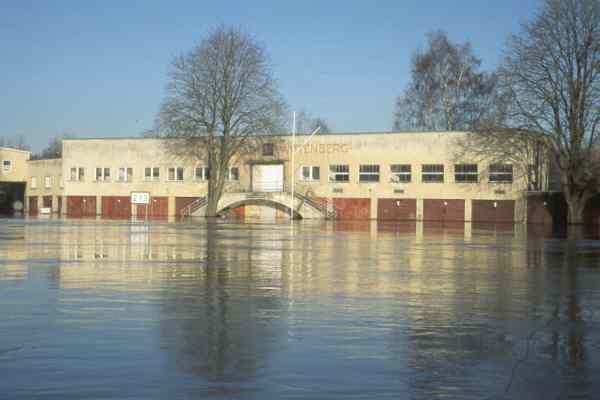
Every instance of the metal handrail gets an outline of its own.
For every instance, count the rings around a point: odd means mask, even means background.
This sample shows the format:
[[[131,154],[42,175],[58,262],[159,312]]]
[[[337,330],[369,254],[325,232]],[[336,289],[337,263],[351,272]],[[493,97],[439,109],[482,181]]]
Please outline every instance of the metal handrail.
[[[192,213],[204,206],[207,202],[207,198],[205,197],[199,197],[199,198],[190,203],[183,208],[182,209],[180,213],[182,217],[186,217],[190,216],[191,218]]]
[[[314,199],[314,198],[307,196],[295,191],[293,194],[295,197],[306,203],[312,207],[316,209],[330,219],[334,219],[337,213],[331,203],[330,205],[329,199],[325,199],[325,204]],[[284,190],[288,193],[292,193],[287,186]]]

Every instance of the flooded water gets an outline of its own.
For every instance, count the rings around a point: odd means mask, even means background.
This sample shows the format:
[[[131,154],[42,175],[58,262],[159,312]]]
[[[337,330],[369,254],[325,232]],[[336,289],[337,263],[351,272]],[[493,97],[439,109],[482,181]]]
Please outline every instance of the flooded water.
[[[600,391],[600,241],[581,233],[576,239],[556,238],[540,227],[405,224],[335,223],[270,224],[131,222],[84,220],[1,219],[0,228],[0,397],[8,399],[154,398],[313,399],[387,398],[394,399],[517,399],[594,398]]]

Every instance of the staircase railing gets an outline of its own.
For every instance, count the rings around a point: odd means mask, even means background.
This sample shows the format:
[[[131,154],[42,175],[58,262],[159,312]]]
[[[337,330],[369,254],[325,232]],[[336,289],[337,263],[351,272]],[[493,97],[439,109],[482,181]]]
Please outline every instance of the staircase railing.
[[[335,219],[336,215],[335,209],[330,199],[325,198],[321,201],[309,196],[300,193],[295,190],[293,194],[295,198],[296,198],[307,204],[320,212],[328,219]],[[292,192],[286,185],[286,191],[288,194]]]
[[[191,217],[193,213],[207,204],[207,198],[205,197],[200,197],[198,198],[181,209],[180,214],[181,217]]]

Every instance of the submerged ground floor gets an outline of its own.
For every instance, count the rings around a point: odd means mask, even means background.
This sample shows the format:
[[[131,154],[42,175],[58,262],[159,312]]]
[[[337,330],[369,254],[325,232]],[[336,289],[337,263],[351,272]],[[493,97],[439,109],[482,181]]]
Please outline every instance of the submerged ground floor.
[[[310,219],[404,221],[443,221],[501,223],[529,223],[551,225],[561,225],[566,223],[567,206],[561,193],[530,193],[518,200],[440,199],[380,198],[373,196],[368,198],[350,197],[316,198],[310,199],[292,196],[285,193],[229,193],[224,195],[219,204],[219,216],[269,220],[288,219],[292,207],[295,218]],[[109,196],[97,195],[49,196],[29,196],[25,199],[26,215],[49,214],[65,215],[73,217],[92,217],[97,216],[113,219],[142,219],[200,217],[206,204],[204,196],[149,196],[146,204],[137,204],[132,196]],[[600,224],[600,195],[590,200],[585,213],[585,223]]]

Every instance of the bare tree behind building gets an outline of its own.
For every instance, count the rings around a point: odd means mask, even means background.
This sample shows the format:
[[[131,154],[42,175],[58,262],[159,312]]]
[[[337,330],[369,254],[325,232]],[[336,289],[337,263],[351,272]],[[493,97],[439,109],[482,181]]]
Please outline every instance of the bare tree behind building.
[[[495,74],[480,71],[481,60],[475,56],[469,43],[461,44],[451,42],[444,31],[436,31],[428,34],[428,45],[426,50],[416,52],[413,56],[411,62],[412,69],[410,82],[402,95],[397,99],[394,120],[394,129],[427,130],[468,130],[477,127],[483,117],[493,108],[497,77]]]

